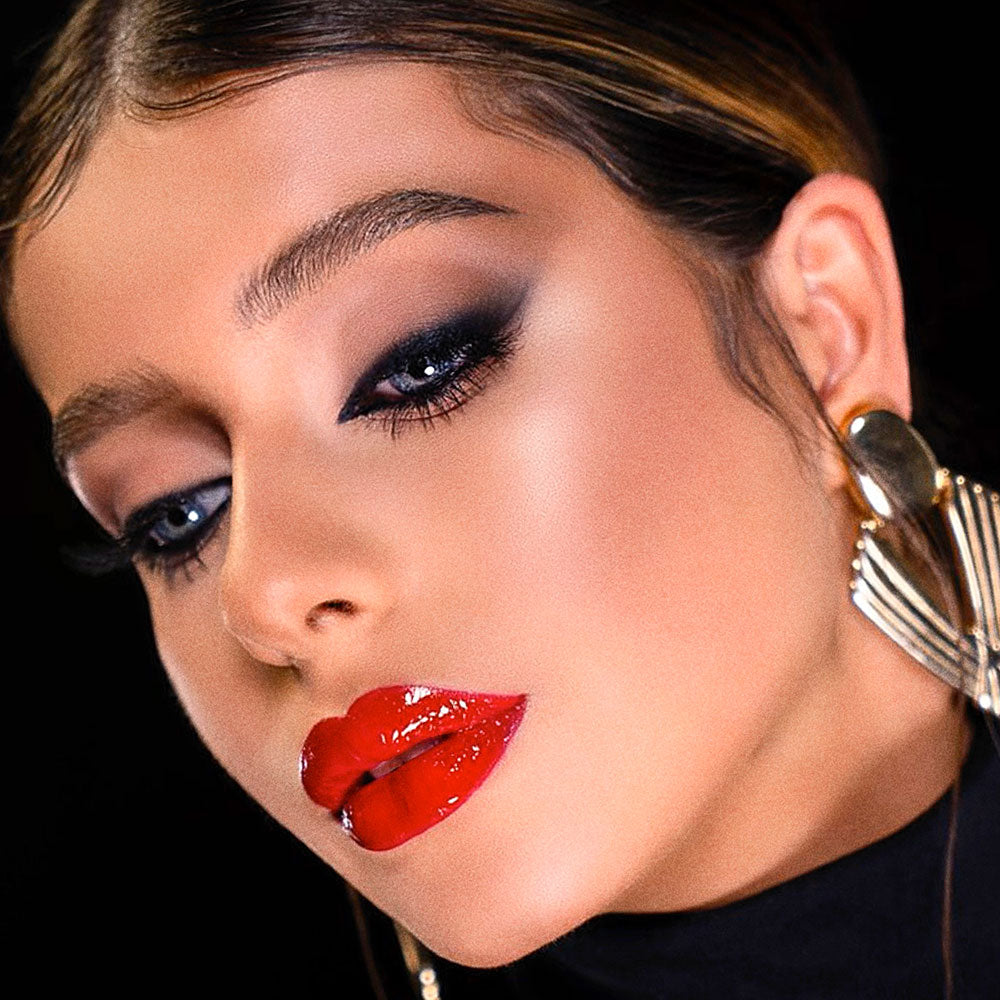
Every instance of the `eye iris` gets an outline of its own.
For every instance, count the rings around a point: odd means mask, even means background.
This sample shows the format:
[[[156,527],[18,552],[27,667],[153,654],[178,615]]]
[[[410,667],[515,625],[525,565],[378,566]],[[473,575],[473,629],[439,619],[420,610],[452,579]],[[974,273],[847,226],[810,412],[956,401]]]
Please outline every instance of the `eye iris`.
[[[447,372],[449,365],[437,359],[424,356],[412,360],[395,376],[391,377],[389,381],[397,391],[405,393],[419,387],[421,383],[431,379],[439,379]],[[457,359],[453,359],[452,368],[461,362],[460,355]]]
[[[154,546],[163,546],[171,544],[186,537],[186,530],[204,519],[205,513],[200,505],[188,501],[175,503],[166,510],[162,519],[151,531],[151,540]]]

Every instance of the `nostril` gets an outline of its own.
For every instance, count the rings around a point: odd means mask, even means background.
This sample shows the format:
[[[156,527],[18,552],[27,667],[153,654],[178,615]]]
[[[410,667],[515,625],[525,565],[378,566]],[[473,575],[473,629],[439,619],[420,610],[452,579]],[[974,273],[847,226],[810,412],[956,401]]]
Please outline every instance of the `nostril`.
[[[322,602],[313,607],[306,616],[306,622],[307,626],[314,629],[319,627],[322,620],[330,613],[340,613],[350,615],[355,614],[356,606],[352,601],[343,599]]]

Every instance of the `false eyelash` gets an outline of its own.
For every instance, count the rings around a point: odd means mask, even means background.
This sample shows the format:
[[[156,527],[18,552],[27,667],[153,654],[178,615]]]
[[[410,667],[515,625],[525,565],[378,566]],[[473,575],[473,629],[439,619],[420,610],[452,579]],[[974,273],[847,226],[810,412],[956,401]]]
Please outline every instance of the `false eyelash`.
[[[411,335],[395,346],[362,375],[338,417],[338,423],[364,417],[389,430],[391,439],[397,437],[404,425],[419,423],[426,428],[440,417],[450,421],[450,413],[462,406],[487,386],[486,375],[504,364],[517,350],[522,333],[524,290],[510,299],[482,305],[448,320],[436,327]],[[464,351],[468,357],[453,373],[447,373],[441,381],[400,400],[366,406],[372,389],[416,360],[446,360]]]
[[[59,550],[60,556],[67,567],[76,572],[90,576],[98,576],[124,569],[131,564],[132,555],[124,540],[109,536],[97,542],[79,542],[62,545]]]
[[[419,424],[427,429],[438,419],[450,421],[453,413],[484,389],[489,382],[485,374],[500,366],[506,355],[498,355],[482,362],[478,365],[454,376],[438,390],[421,399],[400,402],[375,411],[377,416],[370,418],[389,433],[390,439],[394,440],[406,425]]]
[[[190,563],[194,561],[204,568],[199,552],[209,543],[232,498],[225,501],[205,520],[189,542],[175,547],[164,546],[159,549],[146,549],[150,529],[170,506],[186,499],[201,490],[206,490],[227,481],[229,477],[219,479],[172,492],[133,513],[126,521],[122,534],[117,537],[109,535],[97,542],[84,542],[61,546],[60,553],[64,561],[71,569],[89,576],[101,576],[138,564],[160,573],[170,582],[177,570],[183,569],[190,583]]]

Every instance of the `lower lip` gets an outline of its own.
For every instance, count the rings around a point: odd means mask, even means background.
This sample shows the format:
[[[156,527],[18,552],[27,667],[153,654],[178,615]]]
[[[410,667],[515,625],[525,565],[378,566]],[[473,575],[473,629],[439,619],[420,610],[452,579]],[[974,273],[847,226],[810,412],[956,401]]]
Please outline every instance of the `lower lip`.
[[[353,839],[368,850],[381,851],[392,849],[430,828],[458,809],[483,782],[501,758],[523,715],[525,704],[521,703],[471,727],[454,732],[389,773],[358,788],[346,797],[339,814],[340,822]]]

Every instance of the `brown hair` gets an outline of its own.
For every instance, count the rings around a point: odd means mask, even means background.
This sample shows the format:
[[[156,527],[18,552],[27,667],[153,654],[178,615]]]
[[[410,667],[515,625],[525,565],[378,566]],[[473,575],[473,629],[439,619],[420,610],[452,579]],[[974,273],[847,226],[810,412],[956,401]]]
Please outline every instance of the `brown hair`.
[[[0,301],[5,312],[9,301],[13,233],[17,226],[52,215],[68,192],[104,121],[114,112],[151,119],[188,114],[285,76],[345,59],[401,59],[431,62],[454,68],[468,114],[485,127],[547,137],[577,147],[644,209],[698,251],[700,288],[709,298],[721,363],[761,406],[778,416],[769,377],[776,348],[809,397],[814,395],[789,343],[755,291],[753,259],[779,222],[784,206],[808,178],[824,171],[854,172],[880,189],[882,167],[876,141],[850,74],[812,18],[789,2],[756,3],[747,11],[739,3],[504,0],[486,3],[440,0],[373,0],[319,5],[298,0],[266,0],[254,4],[189,0],[83,0],[44,58],[0,156]],[[812,399],[821,420],[826,411]]]
[[[810,6],[790,0],[763,0],[753,3],[695,0],[349,0],[319,3],[295,0],[82,0],[38,69],[0,158],[0,307],[8,308],[14,233],[24,223],[42,223],[58,209],[108,116],[120,113],[150,120],[186,115],[281,78],[345,60],[397,59],[435,63],[452,69],[467,114],[486,128],[573,145],[687,248],[713,325],[718,358],[737,385],[790,430],[801,455],[806,454],[797,429],[785,419],[771,375],[784,366],[809,409],[855,469],[861,464],[845,447],[759,287],[755,267],[789,200],[809,178],[826,171],[848,171],[883,191],[883,166],[876,139],[853,79]],[[910,542],[920,551],[926,547],[914,530]]]
[[[353,0],[318,4],[304,0],[82,0],[40,65],[0,156],[0,308],[8,320],[14,234],[21,224],[44,225],[69,191],[103,123],[115,113],[151,120],[187,115],[285,77],[347,60],[395,59],[433,63],[451,69],[466,114],[485,128],[568,144],[580,151],[670,233],[693,277],[713,328],[717,357],[736,385],[786,429],[806,466],[816,430],[829,438],[852,470],[864,468],[826,412],[756,278],[760,251],[779,223],[785,206],[805,182],[826,170],[853,173],[883,192],[884,168],[878,142],[854,80],[808,0],[668,0]],[[960,606],[948,573],[919,525],[903,523],[901,540],[929,570],[928,583],[955,613]],[[807,420],[788,419],[797,407]]]

